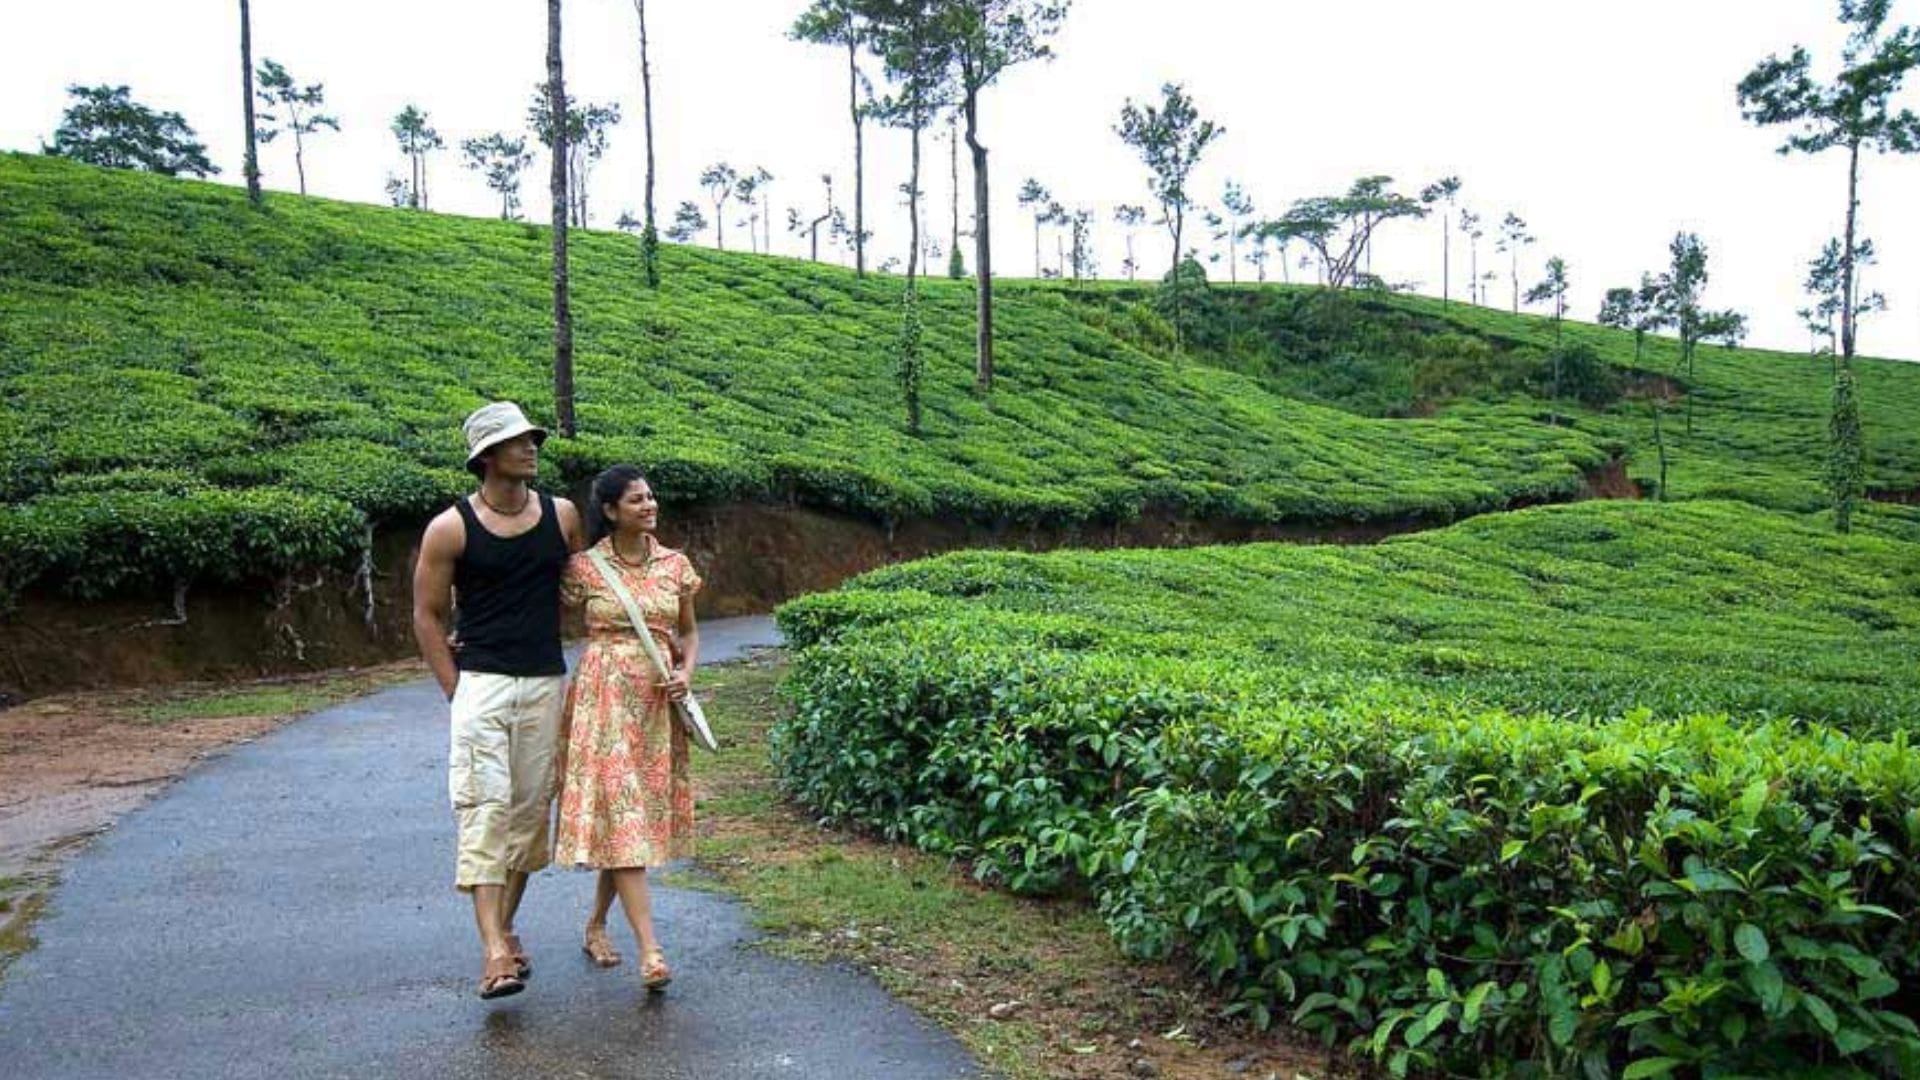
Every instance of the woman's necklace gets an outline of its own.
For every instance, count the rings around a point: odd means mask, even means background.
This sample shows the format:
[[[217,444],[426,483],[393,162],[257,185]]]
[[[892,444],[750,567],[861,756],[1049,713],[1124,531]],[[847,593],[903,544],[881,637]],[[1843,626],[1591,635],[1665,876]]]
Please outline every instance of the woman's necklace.
[[[494,513],[503,517],[515,517],[524,512],[530,504],[532,496],[530,490],[523,489],[523,498],[521,504],[510,512],[494,505],[486,496],[485,489],[481,488],[477,493],[481,503]]]
[[[650,537],[643,535],[642,541],[646,549],[645,557],[637,561],[628,557],[623,553],[617,535],[613,540],[611,545],[614,556],[620,562],[628,566],[644,570],[655,560],[654,545]]]

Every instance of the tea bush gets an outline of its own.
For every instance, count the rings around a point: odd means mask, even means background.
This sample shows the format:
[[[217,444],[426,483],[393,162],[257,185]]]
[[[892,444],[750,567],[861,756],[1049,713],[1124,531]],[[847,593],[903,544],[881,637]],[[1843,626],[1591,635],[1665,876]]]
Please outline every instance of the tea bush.
[[[1499,515],[1362,549],[1262,545],[1189,551],[955,555],[883,570],[781,608],[780,623],[798,650],[773,751],[787,789],[822,814],[970,861],[981,876],[1021,890],[1076,890],[1095,898],[1121,944],[1144,956],[1183,956],[1260,1024],[1288,1020],[1390,1067],[1482,1076],[1909,1076],[1920,1064],[1912,1001],[1919,986],[1920,762],[1908,738],[1920,701],[1906,678],[1920,645],[1920,566],[1911,543],[1874,536],[1835,537],[1817,524],[1734,504],[1584,504]]]

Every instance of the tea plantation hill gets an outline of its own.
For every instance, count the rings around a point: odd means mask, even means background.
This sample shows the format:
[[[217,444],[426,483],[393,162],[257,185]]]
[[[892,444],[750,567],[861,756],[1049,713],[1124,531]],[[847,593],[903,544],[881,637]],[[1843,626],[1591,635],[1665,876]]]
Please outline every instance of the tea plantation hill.
[[[457,423],[476,403],[504,396],[549,411],[547,233],[533,226],[274,195],[260,214],[235,189],[16,155],[0,157],[0,425],[0,570],[9,591],[40,581],[97,593],[137,579],[199,581],[354,555],[367,519],[410,523],[467,489]],[[579,238],[573,270],[581,438],[549,443],[550,481],[574,483],[613,461],[640,461],[670,499],[718,501],[778,497],[889,521],[934,517],[1024,521],[1130,520],[1145,511],[1244,521],[1448,518],[1525,501],[1571,497],[1614,450],[1601,440],[1509,415],[1414,423],[1363,418],[1272,393],[1248,377],[1139,350],[1090,322],[1076,303],[1052,290],[1011,291],[1000,312],[1000,383],[988,402],[971,392],[972,299],[965,283],[927,283],[926,434],[906,435],[889,350],[897,330],[899,281],[796,261],[670,246],[659,293],[644,288],[631,237],[592,232]]]
[[[6,154],[0,165],[0,601],[36,584],[90,596],[131,585],[259,576],[319,562],[351,562],[374,525],[412,523],[465,489],[456,422],[479,401],[506,396],[549,410],[547,245],[540,227],[274,195],[260,214],[230,188]],[[1640,422],[1625,403],[1552,429],[1522,378],[1454,388],[1435,419],[1388,419],[1276,376],[1272,358],[1246,372],[1170,354],[1165,323],[1143,294],[1012,282],[1002,295],[998,389],[989,401],[971,393],[971,291],[965,283],[927,281],[926,433],[906,435],[889,353],[898,318],[898,280],[791,260],[669,246],[659,293],[643,287],[630,237],[591,232],[578,238],[574,275],[580,438],[550,443],[549,484],[574,484],[614,460],[643,463],[670,499],[718,502],[772,498],[893,522],[927,518],[1059,523],[1125,521],[1147,513],[1236,522],[1438,521],[1513,504],[1573,497],[1589,473],[1631,447],[1637,476],[1649,472]],[[1678,489],[1807,510],[1817,504],[1820,366],[1801,358],[1709,350],[1693,457],[1676,452]],[[1920,475],[1912,419],[1920,414],[1920,369],[1866,362],[1862,378],[1877,479],[1907,485]],[[1493,348],[1470,339],[1538,342],[1543,322],[1457,308],[1442,315],[1397,298],[1385,309],[1451,325],[1432,339],[1473,356]],[[1580,327],[1616,362],[1632,348],[1627,336]]]
[[[1427,297],[1367,291],[1340,294],[1346,302],[1328,305],[1324,289],[1285,286],[1215,286],[1195,338],[1194,358],[1250,375],[1275,392],[1369,416],[1435,415],[1465,419],[1487,416],[1489,424],[1503,423],[1506,408],[1525,403],[1545,419],[1555,335],[1551,320]],[[1649,492],[1660,476],[1650,398],[1664,397],[1670,497],[1731,498],[1780,509],[1811,512],[1828,504],[1820,473],[1826,453],[1832,370],[1828,357],[1702,344],[1697,347],[1692,378],[1683,369],[1678,341],[1648,334],[1638,359],[1630,332],[1569,320],[1562,327],[1563,346],[1591,358],[1587,371],[1568,365],[1559,415],[1600,440],[1629,447],[1629,475]],[[1920,499],[1920,362],[1856,361],[1868,442],[1871,490],[1884,496]],[[1131,315],[1143,294],[1137,287],[1106,284],[1069,291],[1102,324],[1137,342],[1152,332]]]

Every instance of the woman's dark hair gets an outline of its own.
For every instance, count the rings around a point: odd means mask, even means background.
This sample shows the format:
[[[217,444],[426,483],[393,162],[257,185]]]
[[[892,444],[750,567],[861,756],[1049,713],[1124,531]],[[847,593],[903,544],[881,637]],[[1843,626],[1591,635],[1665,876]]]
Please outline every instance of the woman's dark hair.
[[[612,525],[607,517],[605,507],[610,504],[617,504],[633,483],[647,480],[638,467],[630,465],[615,465],[604,470],[596,477],[591,486],[587,511],[588,543],[596,543],[612,531]]]

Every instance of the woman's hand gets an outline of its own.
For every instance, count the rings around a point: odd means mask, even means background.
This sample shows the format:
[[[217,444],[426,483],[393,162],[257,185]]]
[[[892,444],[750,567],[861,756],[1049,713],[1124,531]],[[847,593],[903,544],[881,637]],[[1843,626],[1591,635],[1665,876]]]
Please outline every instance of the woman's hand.
[[[676,670],[670,679],[654,684],[659,688],[673,701],[682,701],[690,694],[689,675],[683,670]]]

